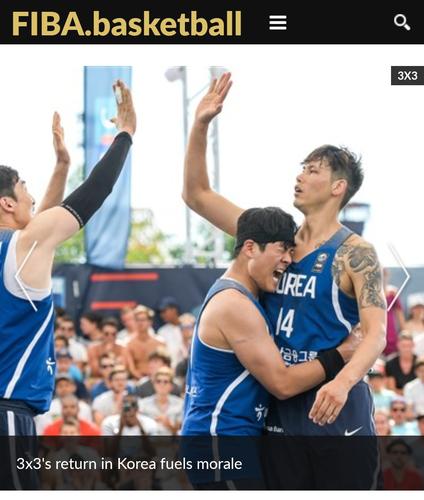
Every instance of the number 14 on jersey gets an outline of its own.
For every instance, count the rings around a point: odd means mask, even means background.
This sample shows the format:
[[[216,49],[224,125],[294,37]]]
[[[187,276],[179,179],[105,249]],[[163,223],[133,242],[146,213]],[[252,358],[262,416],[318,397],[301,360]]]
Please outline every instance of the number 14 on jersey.
[[[285,333],[286,338],[290,338],[293,330],[294,313],[294,309],[289,309],[286,314],[283,307],[282,309],[281,307],[277,322],[276,333],[277,337],[281,332]]]

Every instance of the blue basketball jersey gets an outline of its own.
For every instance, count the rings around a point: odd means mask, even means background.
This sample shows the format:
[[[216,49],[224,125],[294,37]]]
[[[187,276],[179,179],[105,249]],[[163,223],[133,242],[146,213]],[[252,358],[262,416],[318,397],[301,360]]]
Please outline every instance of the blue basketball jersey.
[[[51,294],[42,300],[33,300],[33,306],[29,300],[12,295],[6,288],[4,282],[4,269],[7,252],[13,231],[0,231],[0,398],[22,401],[31,407],[37,413],[44,413],[49,409],[54,387],[55,364],[53,335],[54,329],[54,314],[53,299]]]
[[[290,365],[314,359],[320,351],[335,348],[345,339],[352,329],[359,321],[359,313],[356,299],[348,296],[336,285],[332,273],[332,265],[337,250],[352,233],[348,228],[342,227],[326,243],[297,262],[292,263],[283,276],[275,293],[264,295],[264,306],[274,329],[275,339],[285,363]],[[267,429],[270,433],[299,436],[375,435],[375,429],[372,419],[373,407],[372,397],[368,385],[361,380],[349,393],[348,399],[335,423],[321,427],[315,424],[308,418],[318,387],[289,399],[281,400],[272,399],[266,425]]]
[[[303,258],[298,262],[293,262],[284,274],[275,293],[267,293],[264,297],[264,307],[272,324],[276,342],[284,360],[287,365],[308,361],[315,358],[319,351],[330,349],[336,347],[345,339],[352,329],[359,321],[359,313],[356,299],[348,296],[339,289],[332,276],[332,264],[337,250],[353,232],[343,226],[334,236],[323,245]]]
[[[255,305],[262,316],[267,320],[264,310],[260,304],[255,298],[244,286],[237,282],[229,279],[218,279],[210,289],[199,314],[196,325],[192,342],[191,353],[187,376],[184,416],[182,435],[240,436],[241,435],[256,436],[262,433],[269,400],[268,393],[240,362],[233,351],[209,346],[199,338],[198,327],[203,312],[212,297],[224,290],[234,289],[245,295]],[[271,333],[271,326],[267,321],[268,329]]]

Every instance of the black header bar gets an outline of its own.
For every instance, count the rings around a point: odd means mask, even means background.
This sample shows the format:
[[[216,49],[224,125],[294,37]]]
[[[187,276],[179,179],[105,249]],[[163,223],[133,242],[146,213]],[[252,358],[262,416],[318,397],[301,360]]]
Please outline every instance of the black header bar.
[[[230,1],[177,1],[171,2],[122,0],[118,2],[84,2],[84,6],[78,6],[73,2],[24,2],[14,1],[0,7],[0,43],[5,44],[417,44],[424,43],[424,18],[420,13],[419,3],[407,1],[387,3],[380,6],[372,6],[371,2],[358,1],[346,3],[340,2],[334,7],[319,1],[312,4],[296,1],[263,2]]]

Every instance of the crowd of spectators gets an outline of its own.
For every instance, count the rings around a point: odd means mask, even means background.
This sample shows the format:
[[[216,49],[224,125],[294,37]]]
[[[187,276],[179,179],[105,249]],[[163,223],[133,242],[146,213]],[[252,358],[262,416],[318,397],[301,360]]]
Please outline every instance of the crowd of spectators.
[[[64,310],[57,309],[55,330],[56,372],[54,397],[48,412],[35,418],[38,435],[52,436],[56,435],[107,436],[115,435],[124,436],[144,435],[151,436],[170,436],[179,434],[183,413],[183,398],[188,355],[196,317],[189,313],[181,314],[176,299],[167,296],[160,301],[157,312],[141,304],[133,308],[127,307],[120,311],[120,317],[103,317],[95,312],[87,312],[81,315],[78,326]],[[155,313],[161,317],[162,325],[156,332],[153,328]]]
[[[387,345],[383,354],[366,377],[373,397],[375,409],[374,418],[377,436],[382,436],[380,444],[383,466],[384,488],[392,490],[424,489],[424,293],[413,293],[406,298],[406,312],[399,299],[397,289],[385,283],[386,298],[389,308],[387,318]]]
[[[47,436],[178,436],[182,422],[185,380],[195,317],[190,313],[181,314],[176,298],[166,297],[160,301],[156,312],[143,305],[121,309],[119,317],[105,317],[90,311],[81,316],[78,324],[62,310],[57,311],[55,328],[56,378],[54,398],[48,413],[36,417],[37,434]],[[374,416],[377,435],[385,437],[383,450],[385,487],[389,489],[424,487],[419,471],[424,471],[424,439],[416,439],[417,446],[411,444],[411,437],[424,436],[424,292],[407,296],[407,308],[405,313],[393,287],[386,285],[386,296],[389,306],[387,328],[387,348],[366,377],[374,400],[375,410]],[[162,326],[155,331],[153,327],[156,314],[160,317]]]

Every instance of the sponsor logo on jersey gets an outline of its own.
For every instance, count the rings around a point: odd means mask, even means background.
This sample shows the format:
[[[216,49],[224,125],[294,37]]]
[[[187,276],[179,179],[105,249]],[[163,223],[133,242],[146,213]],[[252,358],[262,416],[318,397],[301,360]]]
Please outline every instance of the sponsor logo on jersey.
[[[351,436],[355,434],[361,430],[362,428],[362,426],[352,431],[350,431],[347,429],[345,430],[344,435],[345,436]]]
[[[329,254],[325,252],[321,252],[317,257],[313,266],[312,271],[312,272],[316,273],[320,273],[322,272],[324,268],[329,255]]]

